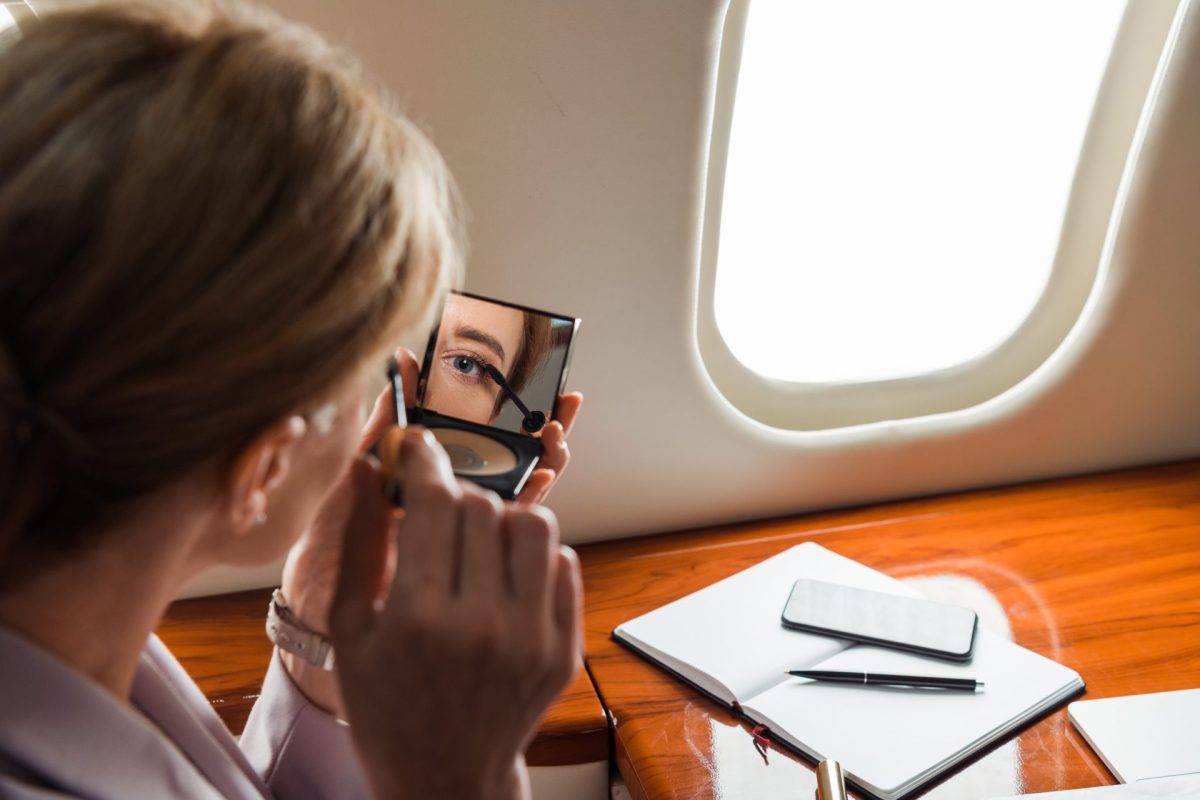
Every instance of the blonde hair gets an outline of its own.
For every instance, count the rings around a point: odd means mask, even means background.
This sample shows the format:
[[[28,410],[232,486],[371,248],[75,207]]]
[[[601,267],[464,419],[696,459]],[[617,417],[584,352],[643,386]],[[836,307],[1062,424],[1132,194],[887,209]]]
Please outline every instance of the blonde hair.
[[[0,548],[69,545],[115,516],[133,500],[206,463],[231,457],[268,424],[324,399],[368,357],[406,327],[424,323],[439,294],[456,281],[462,256],[457,194],[441,158],[423,134],[393,112],[348,59],[327,47],[316,35],[255,9],[211,5],[121,5],[77,7],[43,16],[0,56],[0,344]]]

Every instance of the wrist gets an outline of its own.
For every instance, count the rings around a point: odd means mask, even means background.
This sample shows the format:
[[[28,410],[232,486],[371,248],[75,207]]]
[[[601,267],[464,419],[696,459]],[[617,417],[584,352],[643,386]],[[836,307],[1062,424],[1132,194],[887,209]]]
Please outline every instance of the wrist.
[[[288,605],[286,598],[280,589],[275,589],[268,607],[266,630],[269,639],[282,651],[290,653],[319,668],[328,671],[333,669],[335,661],[332,643],[327,637],[305,624]]]
[[[332,646],[327,637],[305,623],[288,602],[281,590],[276,590],[269,605],[266,626],[268,637],[276,646],[282,664],[292,682],[309,701],[323,710],[342,719],[344,715],[337,679],[333,671],[334,659]]]
[[[304,696],[314,705],[341,720],[346,718],[337,679],[336,670],[328,671],[315,666],[296,655],[277,648],[280,659],[291,681]]]

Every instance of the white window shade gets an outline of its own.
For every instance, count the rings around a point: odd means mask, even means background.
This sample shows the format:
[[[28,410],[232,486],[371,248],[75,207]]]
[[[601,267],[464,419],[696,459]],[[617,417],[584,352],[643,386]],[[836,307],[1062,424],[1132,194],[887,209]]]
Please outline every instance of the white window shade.
[[[1175,5],[1117,0],[1043,0],[816,3],[791,0],[733,1],[722,47],[707,198],[698,333],[702,356],[719,389],[744,412],[773,426],[812,430],[937,413],[976,405],[1012,387],[1046,360],[1075,324],[1099,272],[1100,255],[1121,174]]]

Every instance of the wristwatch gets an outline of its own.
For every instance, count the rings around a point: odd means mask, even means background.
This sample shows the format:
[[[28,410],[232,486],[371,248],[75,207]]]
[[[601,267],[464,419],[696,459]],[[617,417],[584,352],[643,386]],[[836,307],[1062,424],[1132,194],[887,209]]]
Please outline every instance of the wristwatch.
[[[266,631],[268,637],[278,648],[294,654],[310,664],[327,671],[334,669],[334,652],[332,644],[327,638],[305,626],[288,607],[280,589],[275,589],[268,607]]]

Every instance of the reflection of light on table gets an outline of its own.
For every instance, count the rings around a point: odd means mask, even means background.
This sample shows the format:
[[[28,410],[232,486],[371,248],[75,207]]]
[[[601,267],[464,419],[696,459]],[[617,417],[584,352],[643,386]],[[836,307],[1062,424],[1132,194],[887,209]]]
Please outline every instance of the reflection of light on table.
[[[981,626],[1057,661],[1061,661],[1062,647],[1059,627],[1051,608],[1035,585],[1020,573],[988,560],[972,558],[950,558],[914,564],[904,570],[893,570],[892,574],[910,582],[931,599],[973,607],[980,615]],[[982,758],[963,772],[992,775],[992,759],[1011,747],[1014,754],[1011,761],[1014,793],[1025,790],[1024,767],[1038,774],[1043,786],[1048,777],[1053,788],[1066,787],[1063,752],[1066,747],[1079,747],[1066,729],[1068,724],[1064,715],[1055,715],[1034,724],[1015,739]],[[1007,790],[995,789],[978,796],[1001,795]],[[1101,782],[1107,780],[1101,773],[1094,776]],[[1020,637],[1014,637],[1013,626],[1020,632]],[[955,785],[955,778],[944,785]],[[944,797],[931,792],[931,797]]]
[[[686,727],[689,733],[689,747],[708,772],[713,800],[736,800],[749,797],[794,798],[805,800],[814,797],[816,782],[813,767],[772,749],[765,764],[754,748],[752,737],[745,725],[729,725],[708,715],[706,705],[699,708],[689,705],[683,712],[691,717]],[[695,742],[690,735],[693,729],[699,726],[708,727],[708,741]]]
[[[967,769],[954,775],[923,796],[935,800],[963,800],[1019,792],[1021,788],[1020,751],[1017,740],[1013,739],[1001,745]],[[972,608],[979,616],[979,627],[1012,641],[1012,630],[1002,605],[984,585],[973,579],[958,575],[935,575],[907,578],[904,582],[920,591],[927,599]]]

